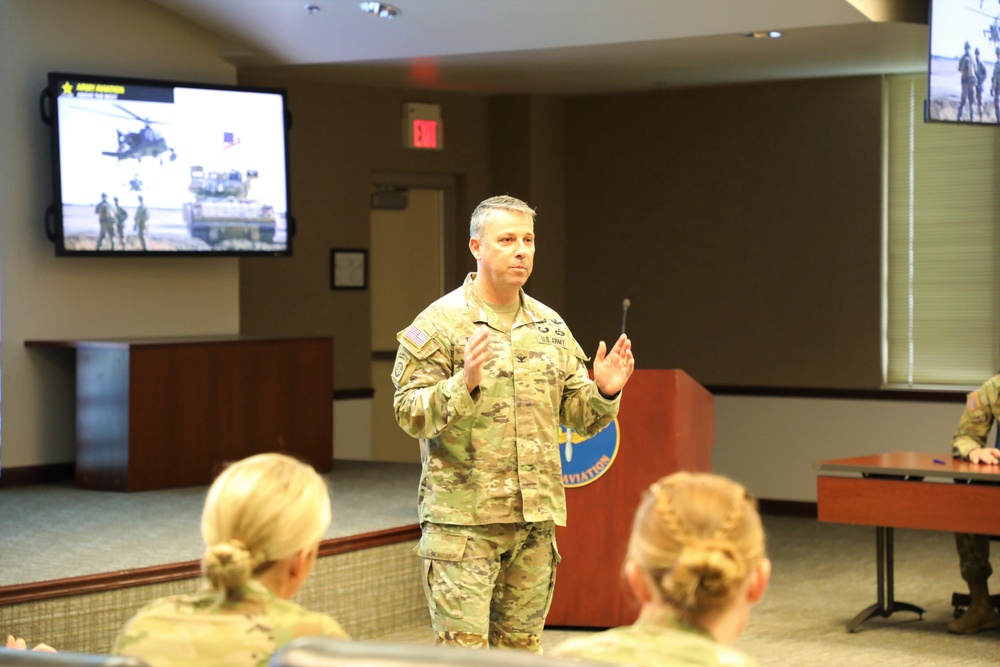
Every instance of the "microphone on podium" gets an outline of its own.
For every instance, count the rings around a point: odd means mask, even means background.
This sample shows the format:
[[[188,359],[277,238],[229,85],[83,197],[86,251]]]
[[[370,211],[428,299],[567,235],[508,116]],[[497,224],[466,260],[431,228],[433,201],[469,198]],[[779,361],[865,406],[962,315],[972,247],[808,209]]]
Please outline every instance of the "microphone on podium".
[[[631,304],[630,298],[625,298],[622,303],[622,307],[623,311],[621,333],[625,335],[626,327],[626,318],[628,309]]]

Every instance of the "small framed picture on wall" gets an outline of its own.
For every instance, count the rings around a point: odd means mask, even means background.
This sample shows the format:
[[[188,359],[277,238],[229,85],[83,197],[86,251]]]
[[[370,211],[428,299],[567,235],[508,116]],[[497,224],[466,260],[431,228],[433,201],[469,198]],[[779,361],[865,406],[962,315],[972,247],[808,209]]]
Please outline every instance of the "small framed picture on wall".
[[[367,289],[367,249],[344,249],[331,249],[331,289],[343,289],[362,290]]]

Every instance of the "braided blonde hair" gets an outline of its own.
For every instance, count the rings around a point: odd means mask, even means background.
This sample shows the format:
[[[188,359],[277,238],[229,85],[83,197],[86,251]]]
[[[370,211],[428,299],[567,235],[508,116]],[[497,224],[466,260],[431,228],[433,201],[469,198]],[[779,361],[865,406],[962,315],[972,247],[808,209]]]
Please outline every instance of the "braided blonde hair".
[[[209,489],[202,515],[201,530],[206,547],[201,569],[207,581],[226,601],[241,599],[247,581],[267,570],[273,563],[314,547],[321,540],[331,521],[331,505],[326,482],[310,465],[283,454],[267,453],[252,456],[232,464],[223,471]]]
[[[694,621],[706,613],[723,607],[732,600],[744,581],[765,556],[764,532],[755,502],[743,486],[722,476],[702,473],[679,472],[660,479],[646,491],[637,512],[629,545],[628,558],[640,568],[662,602],[672,607],[681,618]]]

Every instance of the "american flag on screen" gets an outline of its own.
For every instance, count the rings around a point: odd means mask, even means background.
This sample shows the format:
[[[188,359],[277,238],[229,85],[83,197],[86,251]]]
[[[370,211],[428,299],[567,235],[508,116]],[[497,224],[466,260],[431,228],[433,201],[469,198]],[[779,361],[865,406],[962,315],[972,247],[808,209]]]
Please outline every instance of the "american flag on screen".
[[[224,150],[235,146],[241,143],[241,140],[238,134],[230,132],[224,132]]]

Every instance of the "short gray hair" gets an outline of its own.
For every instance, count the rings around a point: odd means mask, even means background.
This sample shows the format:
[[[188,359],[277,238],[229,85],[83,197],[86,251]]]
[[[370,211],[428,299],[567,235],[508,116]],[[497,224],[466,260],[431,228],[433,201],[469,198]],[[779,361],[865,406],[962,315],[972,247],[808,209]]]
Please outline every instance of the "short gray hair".
[[[508,195],[502,195],[489,198],[481,202],[472,213],[470,224],[470,238],[481,238],[484,222],[493,210],[503,210],[528,215],[534,223],[535,210],[522,200]]]

